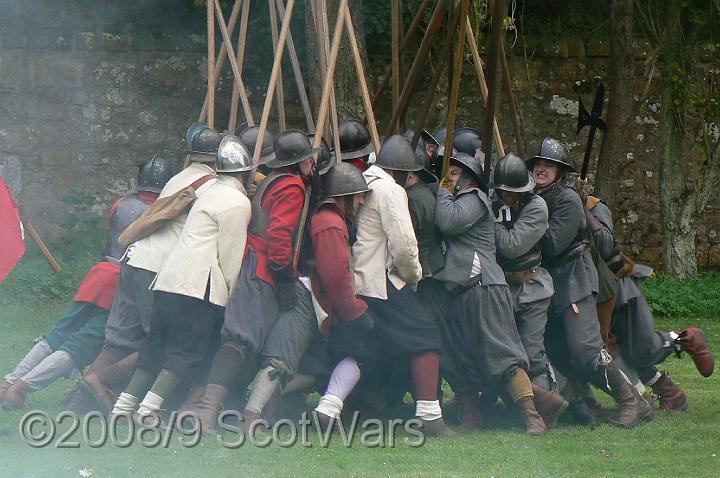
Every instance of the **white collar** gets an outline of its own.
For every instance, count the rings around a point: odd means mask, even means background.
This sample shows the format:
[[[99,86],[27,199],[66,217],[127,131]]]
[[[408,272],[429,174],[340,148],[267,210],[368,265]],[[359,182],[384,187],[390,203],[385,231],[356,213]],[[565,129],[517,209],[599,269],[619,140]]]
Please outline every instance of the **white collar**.
[[[394,182],[395,181],[394,177],[378,166],[372,164],[362,175],[381,178],[390,180]]]

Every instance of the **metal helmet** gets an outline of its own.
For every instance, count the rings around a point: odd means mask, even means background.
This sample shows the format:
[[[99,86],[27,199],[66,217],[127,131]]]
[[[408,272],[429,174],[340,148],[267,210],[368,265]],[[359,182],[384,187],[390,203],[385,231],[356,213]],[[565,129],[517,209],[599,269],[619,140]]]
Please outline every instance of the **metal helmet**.
[[[191,138],[191,142],[189,148],[189,153],[196,155],[196,160],[208,162],[215,161],[219,144],[223,138],[222,134],[210,127],[206,127],[202,129]]]
[[[439,141],[428,131],[424,129],[421,131],[421,135],[422,139],[424,139],[426,143],[430,143],[439,146]]]
[[[222,140],[219,146],[217,156],[216,165],[215,169],[217,173],[232,173],[250,171],[256,167],[248,150],[237,136],[231,135],[227,135]]]
[[[254,153],[259,134],[260,126],[247,126],[246,123],[244,128],[240,130],[240,127],[236,128],[236,135],[240,140],[252,156]],[[273,146],[275,140],[274,136],[270,131],[266,129],[261,147],[260,156],[260,164],[265,164],[275,157]]]
[[[334,197],[347,196],[355,194],[364,193],[369,191],[366,180],[362,173],[355,167],[350,164],[344,163],[339,163],[332,168],[326,175],[324,192],[326,197]]]
[[[403,135],[404,138],[412,143],[412,142],[414,138],[414,131],[412,130],[406,130],[404,134]],[[424,149],[426,145],[426,142],[424,137],[421,133],[421,136],[418,141],[417,146],[421,147]]]
[[[196,135],[202,130],[208,127],[207,123],[203,122],[194,122],[187,130],[185,138],[186,142],[186,146],[189,152],[191,150],[191,146],[193,142]]]
[[[160,193],[163,188],[168,181],[175,173],[173,162],[167,159],[159,157],[156,153],[151,160],[140,165],[138,180],[138,191],[156,193]]]
[[[433,183],[438,181],[437,176],[432,172],[432,168],[433,169],[430,156],[427,153],[424,147],[420,147],[419,143],[415,150],[415,154],[416,160],[423,168],[416,172],[425,182],[429,183]]]
[[[265,163],[270,168],[279,168],[296,164],[309,158],[319,152],[319,148],[313,148],[311,143],[305,133],[299,130],[287,130],[279,135],[274,142],[273,148],[276,156]]]
[[[414,151],[412,150],[411,143],[401,135],[396,134],[385,139],[374,163],[377,166],[385,169],[403,171],[418,171],[422,169],[422,165],[417,161]]]
[[[247,122],[243,122],[235,128],[234,133],[234,135],[240,137],[242,132],[250,126]]]
[[[327,173],[336,163],[334,152],[329,146],[323,137],[321,143],[319,154],[318,153],[317,170],[319,175],[323,175]],[[311,144],[314,144],[315,133],[312,133],[307,134]]]
[[[477,185],[484,185],[482,165],[480,159],[465,153],[459,152],[451,156],[451,164],[455,163],[461,166],[465,172],[466,172],[476,181]]]
[[[508,153],[502,158],[497,163],[492,174],[492,180],[493,188],[510,192],[515,192],[519,193],[532,191],[536,185],[533,176],[528,171],[523,160],[514,153]]]
[[[375,150],[372,141],[370,133],[367,127],[362,122],[352,119],[343,123],[339,128],[339,139],[341,151],[341,160],[347,160],[359,158],[367,156]]]
[[[539,160],[546,160],[556,163],[560,168],[570,172],[576,172],[575,168],[568,161],[567,153],[563,145],[557,140],[546,136],[543,140],[540,146],[538,154],[529,158],[526,162],[527,169],[532,170],[535,164]]]
[[[445,139],[447,131],[447,127],[442,127],[435,131],[432,135],[438,144],[438,145],[442,145],[445,143]]]
[[[465,127],[455,130],[453,136],[453,145],[458,151],[474,156],[477,149],[481,148],[481,135],[479,131],[473,128]]]

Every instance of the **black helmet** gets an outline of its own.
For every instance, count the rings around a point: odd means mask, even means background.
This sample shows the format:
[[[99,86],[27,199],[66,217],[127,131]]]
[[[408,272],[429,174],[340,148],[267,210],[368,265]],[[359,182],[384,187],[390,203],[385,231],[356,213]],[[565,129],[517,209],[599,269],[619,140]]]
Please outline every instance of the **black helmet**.
[[[236,128],[236,134],[247,150],[250,152],[251,156],[254,155],[256,145],[259,134],[259,126],[248,126],[244,122],[244,128],[240,129],[240,127]],[[273,149],[274,137],[270,131],[266,129],[263,139],[260,155],[260,164],[265,164],[275,157]]]
[[[334,152],[330,148],[330,147],[323,137],[321,141],[320,151],[318,155],[317,168],[318,174],[323,175],[327,173],[336,163]],[[315,133],[306,134],[310,140],[311,144],[314,144]]]
[[[372,141],[370,133],[367,127],[362,122],[352,119],[343,123],[339,128],[339,139],[341,151],[341,160],[347,160],[359,158],[367,156],[375,150]]]
[[[238,137],[240,137],[242,132],[246,130],[250,126],[247,122],[243,122],[235,128],[234,135]]]
[[[219,145],[215,169],[217,173],[233,173],[246,171],[250,171],[256,167],[253,161],[250,153],[238,137],[231,135],[226,135]]]
[[[528,159],[526,162],[527,169],[532,170],[535,164],[539,160],[546,160],[556,163],[560,168],[570,172],[576,172],[575,168],[569,163],[566,151],[562,144],[554,138],[546,137],[543,140],[540,146],[538,154]]]
[[[192,136],[189,151],[191,154],[196,155],[193,159],[197,161],[210,162],[215,162],[218,147],[222,139],[222,134],[209,127],[205,127]]]
[[[365,178],[361,172],[355,167],[350,164],[345,163],[341,163],[336,165],[328,172],[326,176],[324,193],[325,197],[336,197],[345,196],[367,192],[369,191]]]
[[[191,150],[191,146],[195,138],[200,131],[208,127],[207,123],[201,122],[194,122],[187,130],[185,138],[186,142],[186,146],[189,152]]]
[[[479,131],[473,128],[463,127],[456,130],[453,135],[453,145],[458,151],[474,156],[478,148],[481,148],[481,135]]]
[[[511,192],[517,192],[519,193],[532,191],[535,186],[535,182],[531,173],[529,173],[522,159],[514,153],[508,153],[497,162],[492,174],[492,180],[493,188]]]
[[[429,183],[433,183],[438,181],[437,177],[432,171],[432,167],[431,160],[430,156],[426,152],[425,148],[418,145],[415,150],[416,161],[422,166],[421,170],[417,171],[417,174],[422,177],[423,181]]]
[[[159,157],[156,153],[150,161],[143,163],[140,167],[138,181],[138,191],[150,192],[155,193],[160,193],[163,188],[168,181],[175,173],[173,164],[170,160]]]
[[[416,156],[411,147],[411,143],[398,133],[387,138],[383,143],[374,163],[377,166],[385,169],[403,171],[418,171],[422,169],[422,165],[416,160]]]
[[[421,138],[425,140],[426,143],[430,143],[439,146],[440,143],[438,141],[430,132],[424,129],[421,132]]]
[[[476,182],[479,186],[484,184],[482,164],[479,158],[460,152],[456,152],[451,158],[451,163],[456,163],[462,167],[464,171],[468,173]]]
[[[305,133],[299,130],[287,130],[279,135],[274,142],[273,148],[275,153],[275,157],[265,163],[270,168],[278,168],[293,165],[309,158],[319,152],[319,148],[313,148],[311,143]]]

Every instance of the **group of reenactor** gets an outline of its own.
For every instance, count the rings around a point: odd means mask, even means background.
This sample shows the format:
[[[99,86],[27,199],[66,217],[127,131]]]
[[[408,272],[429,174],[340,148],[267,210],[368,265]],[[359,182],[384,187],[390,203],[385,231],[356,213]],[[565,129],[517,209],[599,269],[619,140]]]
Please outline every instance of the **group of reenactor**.
[[[442,417],[452,400],[462,427],[482,427],[484,412],[501,398],[522,419],[527,434],[544,435],[568,409],[579,423],[593,428],[602,411],[590,385],[610,395],[618,405],[608,423],[627,428],[652,418],[656,410],[687,410],[687,395],[657,366],[672,354],[689,353],[702,376],[711,376],[715,364],[702,329],[658,332],[640,284],[653,271],[625,256],[614,236],[611,211],[598,197],[582,197],[569,182],[574,170],[560,141],[545,137],[537,154],[525,160],[512,153],[500,158],[486,176],[479,132],[472,128],[457,128],[447,149],[444,130],[424,132],[413,150],[413,133],[388,136],[376,152],[366,125],[351,119],[339,128],[340,151],[313,147],[313,135],[290,129],[273,138],[268,131],[258,145],[259,127],[243,125],[225,134],[195,122],[186,133],[188,152],[184,168],[175,174],[173,161],[156,157],[140,167],[137,192],[118,200],[112,208],[104,260],[91,269],[66,313],[51,332],[44,334],[0,385],[0,399],[5,409],[23,408],[26,396],[77,369],[89,368],[63,402],[67,409],[81,414],[96,408],[108,414],[124,414],[145,424],[172,408],[196,418],[205,433],[216,433],[220,411],[242,405],[242,427],[249,431],[260,418],[272,419],[285,401],[297,393],[322,392],[315,411],[322,426],[331,426],[355,408],[369,414],[393,407],[410,391],[424,433],[436,436],[455,436]],[[443,402],[443,378],[455,394]],[[256,147],[261,151],[259,165],[251,159]]]

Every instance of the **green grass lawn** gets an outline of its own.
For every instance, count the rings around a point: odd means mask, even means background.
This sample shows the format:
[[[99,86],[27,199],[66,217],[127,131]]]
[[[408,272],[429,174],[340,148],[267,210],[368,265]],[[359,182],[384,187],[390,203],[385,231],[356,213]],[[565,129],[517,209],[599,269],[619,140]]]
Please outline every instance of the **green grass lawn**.
[[[72,439],[81,442],[80,449],[32,448],[21,440],[18,430],[19,419],[25,412],[0,412],[0,476],[78,477],[91,472],[93,477],[158,476],[396,476],[422,477],[439,476],[653,476],[720,476],[720,391],[717,375],[705,380],[696,372],[690,358],[679,360],[672,358],[663,366],[686,391],[691,403],[687,413],[660,416],[653,422],[630,431],[620,430],[604,425],[593,431],[565,424],[546,436],[535,438],[524,437],[517,425],[495,426],[488,430],[462,434],[453,440],[429,439],[421,448],[411,448],[400,438],[394,448],[364,448],[357,439],[352,448],[346,449],[338,438],[327,448],[320,447],[316,436],[311,433],[312,448],[297,446],[287,449],[276,446],[260,449],[247,446],[235,450],[224,448],[212,437],[193,448],[183,448],[174,437],[169,448],[148,449],[137,444],[125,450],[110,443],[96,450],[84,444],[81,431],[76,432]],[[65,306],[21,306],[0,305],[0,370],[4,375],[24,355],[33,339],[51,328]],[[42,409],[54,416],[62,410],[57,401],[74,383],[64,379],[40,394],[29,396],[28,404],[31,409]],[[660,320],[658,326],[668,328],[694,325],[705,328],[714,350],[720,351],[720,320]]]

